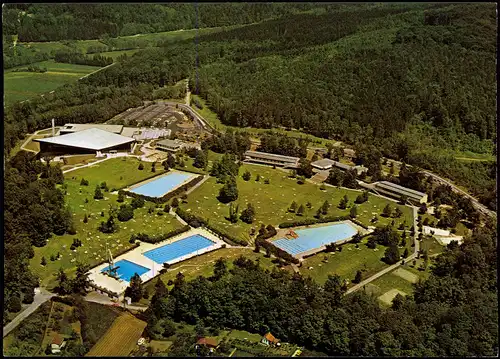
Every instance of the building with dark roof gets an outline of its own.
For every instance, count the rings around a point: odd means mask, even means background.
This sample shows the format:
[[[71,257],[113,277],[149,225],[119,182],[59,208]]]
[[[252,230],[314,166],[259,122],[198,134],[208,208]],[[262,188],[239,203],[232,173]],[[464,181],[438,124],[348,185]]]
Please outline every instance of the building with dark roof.
[[[40,155],[89,154],[87,153],[106,152],[114,150],[127,152],[131,150],[131,146],[135,143],[135,139],[123,136],[97,128],[90,128],[85,130],[63,135],[40,139],[32,140],[40,143]]]
[[[256,151],[247,151],[244,153],[245,157],[245,161],[266,164],[270,165],[274,165],[287,168],[299,168],[299,158],[297,157],[286,156]]]
[[[427,194],[411,189],[402,186],[386,181],[382,181],[374,183],[374,189],[376,192],[401,199],[402,196],[407,196],[408,200],[417,203],[426,203],[428,199]]]

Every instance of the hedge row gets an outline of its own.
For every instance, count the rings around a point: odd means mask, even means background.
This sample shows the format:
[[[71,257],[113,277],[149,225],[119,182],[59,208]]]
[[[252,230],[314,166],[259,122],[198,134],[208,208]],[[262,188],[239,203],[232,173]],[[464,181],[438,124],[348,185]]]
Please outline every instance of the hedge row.
[[[149,201],[157,204],[164,203],[186,191],[197,184],[203,179],[203,175],[201,175],[194,178],[187,183],[167,193],[161,197],[152,197],[136,193],[129,191],[120,190],[120,192],[130,197],[137,198],[142,198],[146,201]]]
[[[160,242],[180,234],[189,231],[191,227],[189,225],[185,225],[185,226],[167,233],[161,234],[155,236],[151,236],[142,233],[132,234],[130,240],[131,242],[137,240],[153,244]]]
[[[299,262],[299,260],[280,248],[276,247],[273,243],[263,239],[256,239],[256,244],[264,248],[270,252],[272,254],[279,258],[281,258],[288,262],[296,264],[300,263]]]
[[[235,242],[230,244],[239,244],[243,246],[247,246],[248,244],[247,240],[237,238],[233,236],[229,235],[210,225],[205,219],[192,214],[185,211],[181,208],[179,206],[176,210],[176,214],[180,217],[191,226],[195,228],[203,227],[212,232],[217,236],[223,240],[227,242]]]
[[[176,214],[180,217],[192,227],[196,228],[207,225],[207,221],[204,219],[193,214],[189,213],[185,211],[179,207],[177,207],[176,212]]]
[[[247,246],[248,242],[244,239],[237,238],[228,234],[223,232],[207,223],[205,226],[205,228],[223,240],[227,242],[235,242],[233,243],[228,243],[233,245],[238,244],[242,246]]]
[[[128,252],[140,246],[140,243],[136,243],[130,248],[126,249],[122,249],[122,250],[117,252],[113,255],[114,257],[115,258]],[[102,264],[107,262],[108,260],[109,259],[104,259],[97,263],[95,266],[98,266]]]

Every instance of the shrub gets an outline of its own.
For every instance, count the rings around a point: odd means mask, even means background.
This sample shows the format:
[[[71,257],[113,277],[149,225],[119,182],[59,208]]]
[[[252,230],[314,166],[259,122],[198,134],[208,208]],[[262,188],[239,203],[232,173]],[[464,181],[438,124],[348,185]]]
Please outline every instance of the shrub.
[[[81,186],[88,186],[89,184],[88,180],[85,180],[83,177],[80,183]]]
[[[143,170],[144,168],[144,166],[141,162],[138,167],[138,170]]]

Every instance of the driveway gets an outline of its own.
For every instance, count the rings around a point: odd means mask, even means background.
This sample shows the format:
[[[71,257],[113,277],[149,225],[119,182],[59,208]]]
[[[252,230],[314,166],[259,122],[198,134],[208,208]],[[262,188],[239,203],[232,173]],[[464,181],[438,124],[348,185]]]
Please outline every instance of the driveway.
[[[49,292],[42,288],[35,288],[35,297],[33,302],[25,309],[20,313],[9,323],[3,328],[3,337],[7,336],[10,332],[14,329],[27,317],[34,312],[37,308],[48,300],[55,295]]]

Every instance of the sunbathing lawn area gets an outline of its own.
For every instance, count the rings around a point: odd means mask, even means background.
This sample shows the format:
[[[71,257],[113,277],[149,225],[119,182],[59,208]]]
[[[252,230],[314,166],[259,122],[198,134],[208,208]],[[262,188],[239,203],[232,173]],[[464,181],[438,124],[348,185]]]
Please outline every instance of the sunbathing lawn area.
[[[150,234],[166,233],[183,226],[175,217],[169,214],[158,215],[161,209],[157,208],[152,214],[148,213],[148,208],[156,205],[147,201],[144,207],[134,211],[134,217],[126,222],[120,222],[116,220],[119,225],[119,231],[110,235],[99,232],[98,227],[101,221],[107,220],[111,206],[118,208],[121,204],[130,203],[132,198],[126,198],[123,203],[116,202],[118,195],[103,191],[104,199],[95,201],[93,197],[96,185],[103,181],[107,182],[109,188],[116,187],[123,187],[142,180],[153,175],[148,168],[149,164],[145,164],[145,169],[141,171],[137,170],[138,160],[129,158],[125,161],[119,158],[109,160],[90,167],[79,169],[65,174],[65,182],[67,193],[65,199],[72,212],[77,232],[76,235],[65,234],[61,236],[53,235],[49,240],[46,246],[39,248],[34,247],[35,255],[30,262],[32,270],[39,275],[43,285],[51,286],[55,284],[55,279],[54,275],[61,266],[71,276],[74,272],[78,261],[87,263],[92,267],[105,258],[106,240],[113,254],[132,246],[129,242],[131,234],[140,232]],[[71,251],[70,247],[76,237],[83,243],[75,251]],[[79,186],[82,176],[89,181],[89,186]],[[53,261],[50,260],[51,255],[57,255],[58,251],[61,255],[61,259]],[[46,259],[47,265],[43,266],[40,264],[42,256]],[[88,223],[82,223],[86,213],[88,217]],[[105,213],[101,218],[101,211]],[[84,203],[87,198],[89,203]]]
[[[302,266],[298,269],[303,276],[310,276],[317,282],[321,284],[325,283],[329,275],[338,274],[341,278],[349,281],[349,286],[353,285],[352,281],[355,277],[357,270],[363,270],[363,279],[366,279],[388,266],[382,260],[386,247],[379,245],[374,249],[366,247],[367,239],[363,239],[359,245],[359,249],[356,249],[354,244],[347,243],[342,246],[342,252],[329,253],[323,252],[304,259]],[[324,261],[327,257],[327,262]],[[307,268],[312,267],[312,269]]]
[[[356,198],[361,192],[353,190],[328,187],[323,192],[319,186],[308,182],[301,185],[297,184],[297,180],[289,177],[288,172],[270,167],[250,164],[243,164],[240,168],[237,181],[239,196],[235,203],[239,205],[240,212],[246,207],[247,203],[252,203],[256,210],[256,216],[253,224],[247,224],[241,221],[232,225],[226,218],[229,213],[229,204],[224,204],[218,201],[217,197],[223,184],[216,183],[216,178],[211,177],[188,196],[188,203],[181,205],[184,209],[199,216],[210,219],[210,223],[221,230],[252,242],[249,232],[252,227],[258,229],[261,223],[276,225],[288,221],[295,221],[307,218],[313,218],[318,208],[327,199],[331,205],[328,215],[347,215]],[[358,210],[358,215],[357,219],[366,225],[373,225],[369,222],[375,213],[379,218],[377,225],[389,224],[393,218],[385,218],[380,215],[386,204],[390,203],[393,209],[397,206],[404,212],[403,217],[394,219],[396,227],[404,220],[410,226],[413,220],[411,208],[398,205],[394,202],[370,194],[367,202],[357,206]],[[302,218],[286,210],[294,199],[298,205],[311,202],[312,208],[306,210]],[[344,195],[348,195],[349,201],[348,209],[340,210],[337,206]],[[249,181],[242,180],[242,175],[247,169],[252,175]],[[261,177],[260,181],[255,181],[258,173]],[[264,179],[269,179],[271,184],[265,184]]]
[[[83,178],[95,184],[90,183],[88,187],[92,187],[92,191],[95,190],[95,185],[105,181],[110,191],[117,190],[142,181],[161,174],[165,172],[162,166],[157,163],[155,167],[156,172],[151,172],[152,163],[147,162],[143,162],[144,170],[138,170],[138,167],[141,162],[139,159],[132,157],[122,157],[120,158],[113,158],[82,169],[72,171],[65,174],[65,179],[77,178],[78,185]]]

